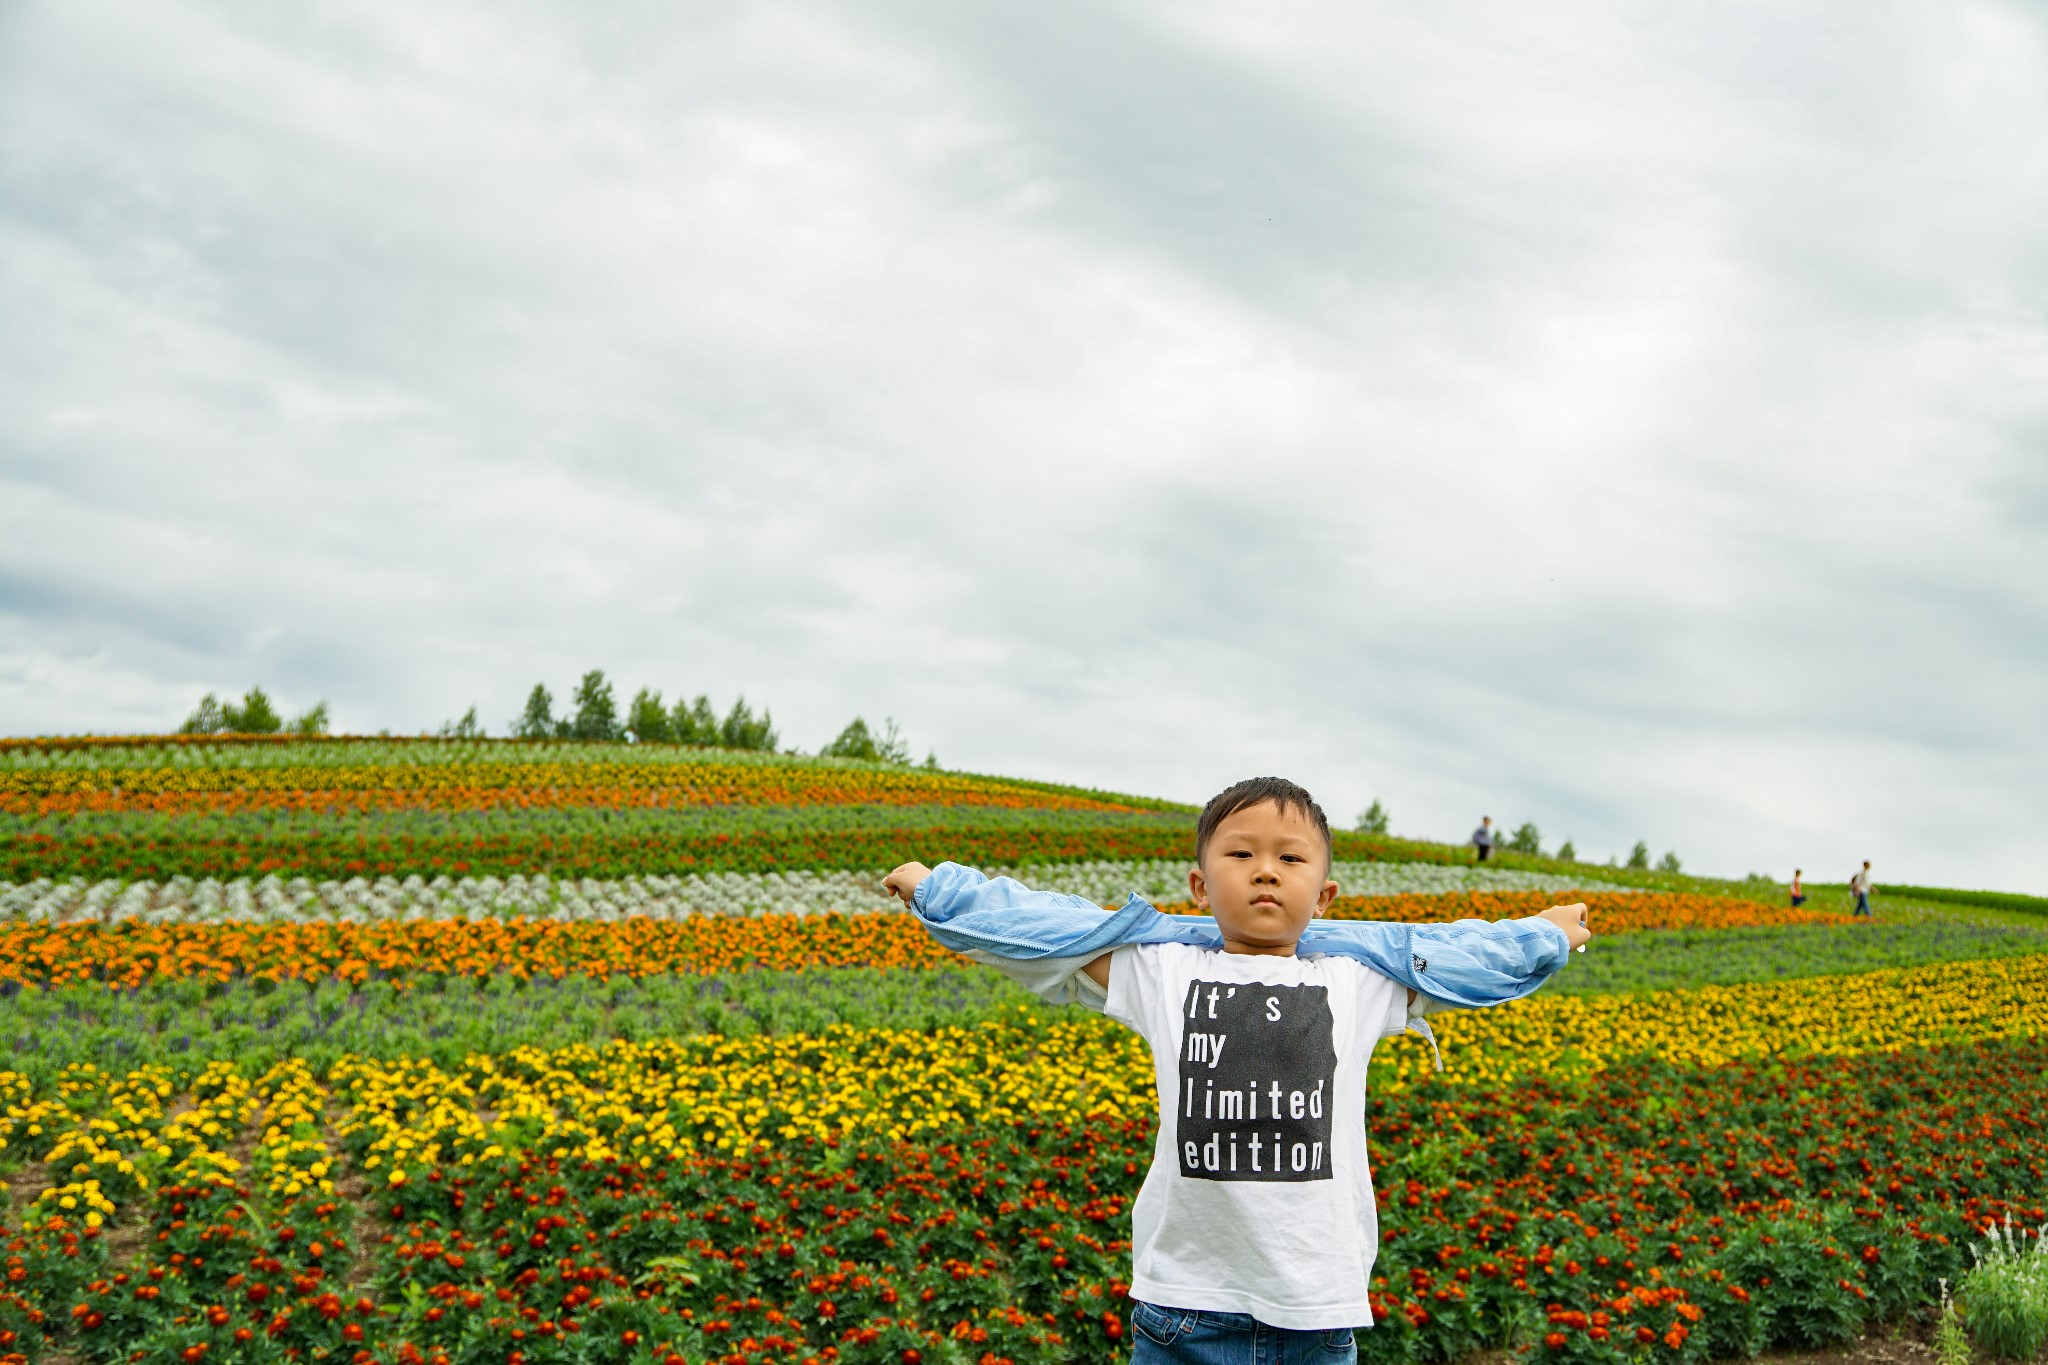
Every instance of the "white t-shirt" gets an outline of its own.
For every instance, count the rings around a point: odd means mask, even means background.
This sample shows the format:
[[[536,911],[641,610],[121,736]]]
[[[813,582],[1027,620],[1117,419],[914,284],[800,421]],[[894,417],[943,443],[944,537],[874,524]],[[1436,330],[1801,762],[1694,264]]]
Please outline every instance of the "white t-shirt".
[[[1274,1327],[1309,1330],[1369,1326],[1368,1284],[1377,1249],[1376,1209],[1366,1149],[1365,1094],[1368,1060],[1377,1041],[1407,1027],[1406,991],[1394,981],[1349,958],[1321,954],[1304,958],[1235,954],[1182,944],[1139,944],[1113,952],[1105,1012],[1147,1038],[1155,1060],[1160,1118],[1154,1158],[1133,1207],[1133,1298],[1163,1306],[1246,1313]]]

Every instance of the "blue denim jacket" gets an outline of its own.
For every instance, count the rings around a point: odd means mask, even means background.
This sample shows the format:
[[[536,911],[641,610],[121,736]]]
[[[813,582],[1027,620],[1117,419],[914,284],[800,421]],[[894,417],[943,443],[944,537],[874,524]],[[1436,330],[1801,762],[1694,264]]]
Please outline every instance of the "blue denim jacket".
[[[1048,1001],[1099,1003],[1099,990],[1079,975],[1081,967],[1103,953],[1128,944],[1179,942],[1221,949],[1222,937],[1212,917],[1165,914],[1135,893],[1116,912],[1106,911],[1084,897],[1032,890],[1011,878],[990,879],[975,870],[946,861],[932,870],[916,889],[911,909],[936,941],[979,962],[995,966]],[[1528,996],[1569,960],[1569,943],[1564,931],[1540,917],[1513,920],[1415,924],[1368,921],[1314,921],[1305,930],[1298,951],[1349,956],[1444,1007],[1487,1007]]]

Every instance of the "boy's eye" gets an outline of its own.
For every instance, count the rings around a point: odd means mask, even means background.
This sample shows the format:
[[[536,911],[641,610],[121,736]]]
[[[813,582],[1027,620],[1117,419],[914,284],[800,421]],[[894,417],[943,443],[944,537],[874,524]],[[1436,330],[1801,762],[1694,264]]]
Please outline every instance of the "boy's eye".
[[[1251,853],[1247,850],[1232,850],[1227,856],[1234,858],[1247,858],[1251,857]]]

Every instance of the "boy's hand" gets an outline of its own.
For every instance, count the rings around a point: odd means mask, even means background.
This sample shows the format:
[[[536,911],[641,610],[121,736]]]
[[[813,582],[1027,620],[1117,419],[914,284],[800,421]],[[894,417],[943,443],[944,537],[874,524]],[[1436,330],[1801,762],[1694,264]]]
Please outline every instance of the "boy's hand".
[[[1592,935],[1587,925],[1588,908],[1585,903],[1575,903],[1570,905],[1554,906],[1542,912],[1540,917],[1556,925],[1566,933],[1570,948],[1582,951]]]
[[[891,895],[900,897],[907,908],[911,905],[917,887],[930,873],[930,869],[921,863],[909,862],[898,867],[884,879],[883,886]]]

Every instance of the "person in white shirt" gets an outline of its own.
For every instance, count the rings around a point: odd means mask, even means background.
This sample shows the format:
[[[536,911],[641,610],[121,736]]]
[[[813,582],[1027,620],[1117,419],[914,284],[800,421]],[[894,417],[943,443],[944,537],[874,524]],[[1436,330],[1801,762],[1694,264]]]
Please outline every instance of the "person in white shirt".
[[[1871,866],[1870,860],[1864,860],[1861,869],[1850,878],[1849,887],[1855,899],[1855,907],[1852,916],[1873,917],[1869,902],[1872,887]]]
[[[1355,959],[1328,954],[1296,956],[1304,930],[1335,898],[1328,819],[1305,789],[1279,778],[1260,778],[1237,784],[1209,801],[1199,820],[1190,899],[1213,916],[1224,940],[1221,950],[1184,943],[1130,943],[1087,962],[1081,972],[1105,993],[1102,1008],[1150,1043],[1160,1109],[1154,1158],[1132,1209],[1134,1365],[1341,1365],[1356,1358],[1353,1328],[1372,1325],[1368,1288],[1377,1251],[1376,1207],[1366,1147],[1366,1079],[1372,1048],[1432,1003]],[[1542,915],[1571,948],[1590,939],[1584,904],[1551,908]],[[912,862],[891,872],[884,885],[910,903],[928,868]]]

